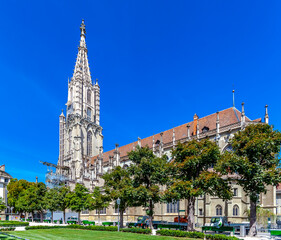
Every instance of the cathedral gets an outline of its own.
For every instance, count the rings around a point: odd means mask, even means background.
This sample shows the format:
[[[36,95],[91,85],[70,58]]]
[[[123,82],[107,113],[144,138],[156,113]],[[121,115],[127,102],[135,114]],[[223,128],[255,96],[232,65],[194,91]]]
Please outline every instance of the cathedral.
[[[66,177],[68,185],[73,189],[76,183],[81,183],[91,190],[96,186],[103,186],[102,174],[119,165],[123,167],[130,165],[127,153],[133,150],[137,145],[142,146],[147,146],[153,150],[154,154],[159,156],[166,154],[170,159],[172,150],[178,142],[185,142],[195,138],[199,140],[204,138],[208,138],[216,142],[222,151],[231,151],[231,146],[228,140],[238,131],[245,128],[248,124],[269,123],[268,109],[265,105],[265,109],[264,122],[261,118],[252,120],[245,114],[244,103],[242,103],[241,112],[234,106],[225,109],[201,118],[194,114],[193,119],[187,123],[143,139],[138,138],[135,142],[122,146],[116,144],[114,148],[107,152],[103,152],[103,141],[102,128],[100,125],[100,88],[97,80],[93,82],[91,76],[87,54],[88,53],[85,38],[86,33],[84,20],[80,27],[80,42],[74,71],[71,79],[68,84],[68,94],[66,116],[62,113],[59,117],[59,155],[58,164],[60,173]],[[249,209],[249,197],[245,195],[241,187],[233,183],[232,187],[234,196],[231,201],[224,201],[216,197],[206,195],[198,197],[196,200],[195,219],[199,225],[209,222],[211,217],[216,216],[227,216],[230,222],[238,222],[247,221],[246,210]],[[186,210],[187,202],[184,200],[177,203],[165,203],[157,204],[155,210],[155,220],[161,220],[172,221],[178,214],[178,210]],[[270,210],[275,213],[277,208],[276,203],[276,187],[269,185],[267,194],[260,195],[260,205],[265,208]],[[146,215],[144,209],[140,207],[128,208],[124,215],[124,221],[135,221],[138,216]],[[113,204],[100,212],[102,221],[117,221],[117,213]],[[84,211],[81,218],[92,220],[97,220],[98,213],[95,211]]]

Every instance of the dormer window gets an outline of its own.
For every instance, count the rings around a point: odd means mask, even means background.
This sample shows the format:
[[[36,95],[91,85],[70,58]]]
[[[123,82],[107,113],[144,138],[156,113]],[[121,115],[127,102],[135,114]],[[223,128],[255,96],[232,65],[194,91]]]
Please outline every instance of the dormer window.
[[[205,133],[209,131],[209,127],[205,126],[202,128],[202,133]]]
[[[160,140],[157,140],[155,144],[158,145],[160,144]]]

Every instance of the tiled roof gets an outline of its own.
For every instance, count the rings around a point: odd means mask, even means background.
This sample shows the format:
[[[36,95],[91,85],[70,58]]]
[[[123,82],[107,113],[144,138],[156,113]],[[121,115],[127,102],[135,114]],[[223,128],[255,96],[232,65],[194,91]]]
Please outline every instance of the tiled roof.
[[[219,118],[220,128],[240,122],[241,116],[241,112],[235,108],[231,107],[231,108],[226,109],[219,112]],[[217,113],[212,114],[198,119],[199,123],[199,134],[201,134],[203,127],[208,127],[210,131],[216,129],[216,123]],[[194,121],[184,124],[174,128],[175,134],[175,139],[176,141],[187,137],[187,125],[191,126],[190,127],[190,135],[192,135],[194,127]],[[141,139],[141,146],[146,146],[152,148],[153,142],[153,136],[154,138],[154,143],[158,140],[160,141],[160,133],[151,136],[143,139]],[[120,157],[127,156],[127,153],[133,150],[138,143],[137,141],[132,143],[119,147]],[[163,132],[163,144],[171,143],[173,139],[173,128]],[[103,161],[106,162],[109,160],[109,156],[113,156],[115,149],[103,153]],[[245,117],[246,122],[252,121],[247,117]],[[261,119],[257,119],[253,121],[261,122]],[[91,162],[94,162],[95,157],[93,157]]]

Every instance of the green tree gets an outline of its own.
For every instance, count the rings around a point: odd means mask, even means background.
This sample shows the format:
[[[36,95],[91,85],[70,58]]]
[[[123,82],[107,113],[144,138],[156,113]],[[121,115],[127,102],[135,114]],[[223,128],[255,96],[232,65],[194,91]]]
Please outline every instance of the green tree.
[[[48,189],[44,197],[45,205],[47,210],[51,211],[51,221],[53,224],[53,212],[59,209],[59,203],[60,201],[59,196],[59,192],[58,188],[50,188],[52,189]]]
[[[5,210],[7,207],[6,203],[5,203],[3,198],[1,196],[0,198],[0,211]]]
[[[236,180],[250,198],[250,228],[249,235],[254,237],[257,233],[256,225],[257,221],[257,215],[256,211],[259,194],[266,193],[266,187],[269,185],[277,185],[280,181],[280,177],[281,173],[280,169],[278,156],[280,151],[281,139],[281,133],[275,130],[270,126],[266,124],[251,124],[242,131],[237,132],[231,140],[230,142],[234,152],[226,152],[219,164],[218,168],[223,174],[236,173],[240,176]]]
[[[13,179],[11,179],[7,187],[8,193],[7,195],[8,203],[9,206],[14,208],[14,210],[19,212],[22,213],[23,213],[23,209],[20,209],[16,207],[22,205],[17,203],[17,202],[19,199],[19,198],[23,193],[30,185],[31,183],[25,180],[21,179],[22,180],[18,180],[15,178]]]
[[[103,175],[105,191],[109,198],[111,200],[115,201],[115,208],[117,208],[117,206],[116,201],[119,197],[120,201],[119,209],[120,213],[120,227],[123,228],[123,216],[124,212],[128,207],[132,205],[132,201],[131,194],[133,190],[132,179],[131,181],[130,175],[128,170],[120,167],[120,166],[115,167],[111,172],[108,172]]]
[[[70,202],[70,198],[66,197],[70,194],[70,190],[69,187],[63,186],[58,189],[58,209],[61,211],[63,211],[63,223],[65,224],[66,221],[65,216],[65,212],[69,205],[70,205],[69,200]]]
[[[93,191],[93,193],[89,194],[87,200],[86,204],[86,208],[90,210],[97,210],[98,212],[98,221],[100,224],[100,211],[103,209],[108,207],[110,199],[107,195],[102,194],[101,190],[99,187],[95,187]]]
[[[184,144],[179,143],[176,147],[172,154],[173,159],[170,164],[171,173],[171,182],[164,194],[164,199],[168,201],[172,201],[184,199],[188,200],[188,231],[194,231],[194,225],[195,221],[194,217],[195,205],[195,200],[199,195],[204,194],[216,195],[225,200],[230,199],[232,195],[230,187],[227,181],[225,181],[219,173],[213,170],[209,171],[210,168],[215,165],[220,158],[220,151],[216,143],[207,139],[202,139],[201,141],[193,140],[189,141]]]
[[[78,183],[77,183],[73,192],[71,192],[66,196],[69,207],[72,211],[74,211],[78,213],[78,222],[80,225],[80,215],[82,210],[87,209],[88,205],[88,198],[89,194],[88,190],[85,186]]]
[[[167,157],[165,154],[162,158],[157,157],[152,153],[154,152],[148,148],[150,147],[141,147],[137,146],[135,150],[128,153],[129,158],[132,162],[131,166],[128,169],[132,176],[133,189],[132,196],[134,206],[142,206],[147,208],[147,214],[149,217],[149,225],[152,230],[152,221],[154,213],[154,208],[155,204],[159,202],[161,198],[160,186],[165,184],[168,180],[167,167]]]

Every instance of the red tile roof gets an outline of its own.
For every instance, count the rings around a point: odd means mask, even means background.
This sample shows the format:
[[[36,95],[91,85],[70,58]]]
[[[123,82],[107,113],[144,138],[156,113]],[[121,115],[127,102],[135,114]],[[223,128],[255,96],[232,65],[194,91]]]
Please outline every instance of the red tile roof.
[[[230,108],[226,109],[219,112],[219,118],[220,128],[240,122],[241,116],[241,112],[235,108]],[[201,134],[204,126],[208,127],[210,131],[216,129],[216,123],[217,113],[212,114],[198,119],[199,123],[199,134]],[[187,126],[189,123],[190,129],[190,135],[192,135],[195,126],[193,121],[179,126],[174,128],[175,132],[175,139],[176,141],[187,137]],[[160,133],[151,136],[143,139],[141,139],[141,146],[146,146],[152,148],[153,142],[153,136],[154,138],[154,143],[158,140],[160,141]],[[137,141],[132,143],[119,147],[120,157],[127,156],[127,153],[133,150],[138,143]],[[163,132],[163,144],[171,143],[173,139],[173,128]],[[115,149],[103,153],[103,161],[106,162],[109,160],[109,156],[113,156]],[[252,121],[247,117],[245,117],[247,122]],[[260,122],[262,119],[256,119],[255,122]],[[93,157],[91,162],[95,162],[95,157]]]

